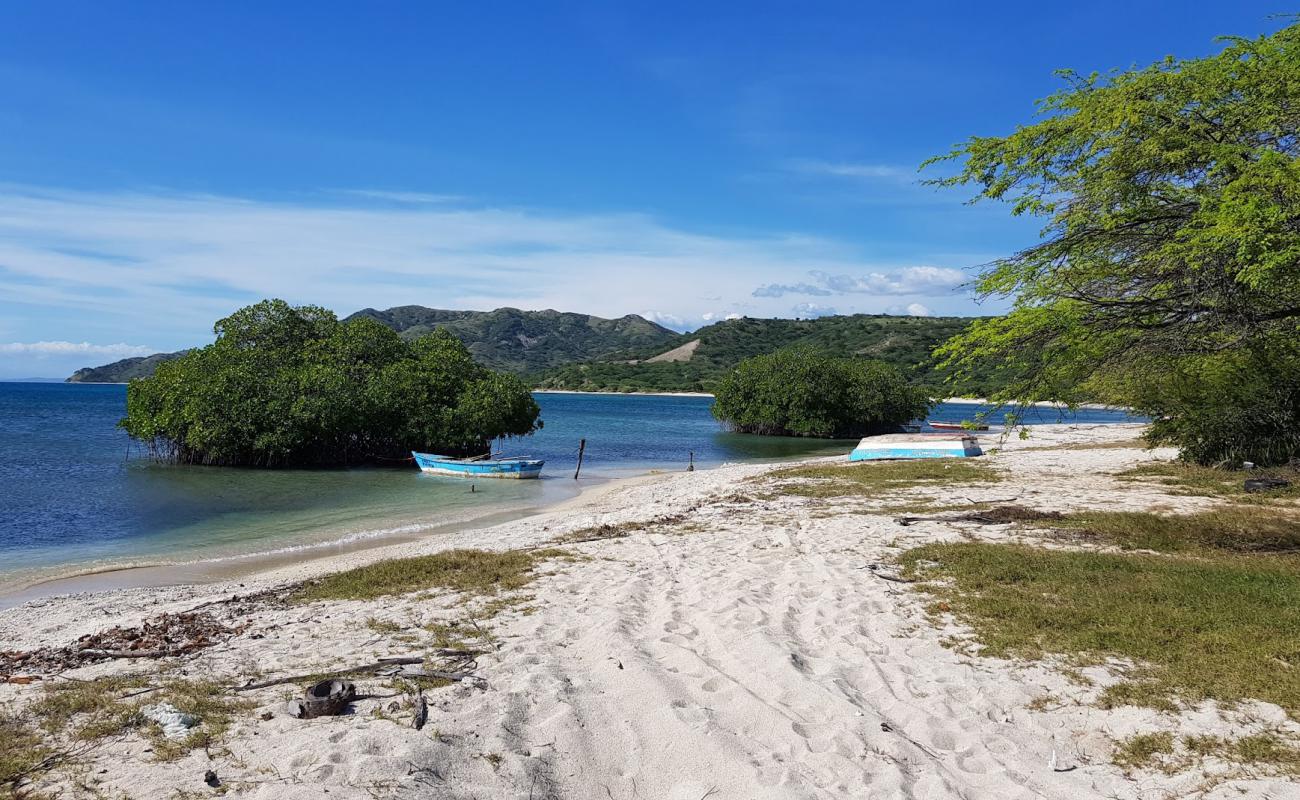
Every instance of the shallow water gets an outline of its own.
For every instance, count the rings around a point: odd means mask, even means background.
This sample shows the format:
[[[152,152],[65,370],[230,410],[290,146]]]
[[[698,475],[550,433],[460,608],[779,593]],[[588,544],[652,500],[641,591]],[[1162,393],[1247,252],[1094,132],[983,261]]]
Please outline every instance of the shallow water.
[[[581,484],[653,470],[684,470],[692,457],[701,469],[725,462],[763,460],[848,451],[853,442],[747,436],[724,431],[710,415],[711,398],[682,396],[537,394],[545,427],[532,437],[506,442],[504,453],[546,458],[542,481],[478,481],[472,494],[467,481],[423,475],[412,468],[371,468],[277,471],[162,465],[150,462],[115,425],[125,410],[125,386],[104,385],[0,383],[0,590],[48,576],[137,564],[177,563],[285,551],[326,543],[411,536],[428,529],[502,513],[518,513],[572,496]],[[956,421],[971,417],[978,407],[952,404],[937,408],[930,419]],[[1103,422],[1126,419],[1117,412],[1082,411],[1076,421]],[[579,439],[588,441],[581,482],[572,481]],[[1056,411],[1039,411],[1029,423],[1062,421]]]

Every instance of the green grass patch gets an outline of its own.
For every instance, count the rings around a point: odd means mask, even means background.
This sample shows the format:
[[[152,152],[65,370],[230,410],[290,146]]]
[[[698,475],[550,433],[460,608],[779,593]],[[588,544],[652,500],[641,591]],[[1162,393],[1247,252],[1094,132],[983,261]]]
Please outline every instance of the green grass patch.
[[[424,556],[387,560],[326,576],[305,584],[292,595],[294,599],[304,602],[334,599],[351,599],[364,600],[431,589],[443,589],[471,595],[485,595],[522,588],[536,578],[536,567],[549,559],[569,555],[566,551],[555,549],[496,551],[457,549]]]
[[[1279,468],[1255,470],[1234,470],[1200,466],[1183,462],[1153,461],[1116,474],[1119,479],[1159,484],[1169,488],[1176,494],[1232,499],[1236,502],[1266,505],[1280,500],[1285,501],[1300,498],[1300,468]],[[1291,481],[1291,487],[1256,494],[1245,493],[1244,483],[1248,478],[1274,477]]]
[[[1101,698],[1103,705],[1136,704],[1167,708],[1175,699],[1190,702],[1212,699],[1227,703],[1251,698],[1275,703],[1300,719],[1300,602],[1300,562],[1295,557],[1224,554],[1185,557],[1043,550],[1020,545],[958,543],[924,545],[901,556],[905,574],[972,629],[988,655],[1035,658],[1060,653],[1077,665],[1101,663],[1111,656],[1135,663],[1122,682],[1105,690]]]
[[[5,800],[37,797],[30,790],[31,785],[45,774],[51,766],[47,761],[53,754],[53,750],[48,747],[40,733],[24,720],[0,711],[0,797]]]
[[[245,701],[237,700],[229,689],[211,681],[163,679],[156,690],[140,693],[136,691],[151,685],[151,678],[141,675],[106,677],[88,681],[58,681],[43,686],[43,695],[28,708],[27,713],[49,737],[62,741],[90,742],[123,735],[138,730],[152,742],[155,756],[162,761],[177,758],[198,747],[208,747],[220,740],[237,714],[249,706]],[[146,721],[140,713],[142,706],[168,702],[181,711],[195,716],[199,722],[184,739],[170,740],[161,736],[156,725]]]
[[[994,483],[1004,479],[1004,474],[987,463],[968,459],[919,459],[907,461],[866,462],[849,465],[807,465],[778,470],[768,474],[765,479],[777,481],[776,490],[783,494],[810,497],[843,497],[850,496],[877,497],[890,492],[917,487]]]
[[[1118,742],[1111,761],[1117,765],[1126,768],[1148,769],[1154,766],[1162,757],[1174,754],[1174,735],[1168,732],[1138,734],[1127,738]]]
[[[1078,531],[1081,537],[1114,544],[1124,549],[1142,549],[1168,553],[1187,553],[1207,551],[1223,551],[1239,553],[1300,553],[1300,516],[1279,512],[1272,509],[1247,506],[1225,508],[1187,515],[1164,515],[1147,512],[1093,512],[1069,516],[1063,520],[1046,522],[1054,527]]]

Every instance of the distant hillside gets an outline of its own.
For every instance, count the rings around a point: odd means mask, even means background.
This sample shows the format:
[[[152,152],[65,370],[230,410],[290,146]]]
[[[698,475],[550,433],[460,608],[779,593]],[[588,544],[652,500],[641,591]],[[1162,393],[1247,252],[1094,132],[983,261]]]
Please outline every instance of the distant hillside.
[[[607,319],[583,314],[552,311],[524,311],[512,308],[502,308],[489,312],[440,310],[418,306],[401,306],[382,311],[364,309],[348,318],[367,316],[389,326],[408,339],[418,338],[438,327],[445,327],[464,342],[477,361],[493,369],[524,374],[581,361],[598,360],[619,352],[645,349],[660,350],[679,337],[677,333],[636,315]]]
[[[520,374],[535,374],[547,369],[577,362],[609,358],[619,353],[646,350],[658,352],[680,337],[677,333],[636,315],[612,319],[550,310],[532,311],[504,308],[489,312],[440,310],[418,306],[402,306],[384,310],[364,309],[347,318],[370,317],[398,331],[406,339],[415,339],[443,326],[464,342],[477,361],[493,369]],[[151,374],[158,362],[181,356],[183,352],[126,359],[103,366],[78,370],[68,382],[118,383]]]
[[[853,315],[804,320],[745,318],[720,322],[677,337],[656,348],[648,348],[605,359],[553,369],[542,374],[537,382],[544,388],[602,391],[709,391],[723,373],[745,358],[770,352],[794,344],[812,344],[837,354],[876,358],[903,369],[918,382],[939,383],[943,376],[935,372],[931,353],[936,346],[962,330],[974,320],[964,317],[913,317],[878,315]],[[994,376],[986,376],[951,390],[981,395],[995,388],[998,382]]]
[[[172,353],[161,353],[148,356],[128,358],[98,367],[87,367],[78,370],[65,381],[75,383],[123,383],[133,378],[152,375],[158,364],[184,355],[189,350],[183,350]]]

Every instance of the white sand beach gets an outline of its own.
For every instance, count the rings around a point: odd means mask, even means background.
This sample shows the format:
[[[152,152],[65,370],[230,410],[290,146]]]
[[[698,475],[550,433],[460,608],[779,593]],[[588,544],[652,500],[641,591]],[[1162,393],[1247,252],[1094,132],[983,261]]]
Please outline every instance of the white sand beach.
[[[542,546],[565,534],[603,525],[632,525],[628,536],[562,545],[579,559],[551,559],[513,603],[492,617],[482,601],[427,591],[369,601],[219,603],[206,609],[240,633],[181,659],[115,659],[24,685],[0,684],[0,701],[19,714],[47,681],[158,669],[228,684],[330,670],[423,651],[428,623],[456,621],[480,649],[473,680],[430,691],[429,723],[417,732],[400,697],[358,700],[352,714],[299,721],[281,711],[294,684],[246,692],[254,708],[240,714],[221,744],[165,763],[154,758],[145,739],[132,735],[105,742],[84,755],[81,769],[54,775],[69,797],[81,796],[78,781],[107,797],[160,798],[210,796],[202,776],[212,769],[230,796],[265,799],[398,797],[725,800],[748,798],[1109,798],[1297,798],[1300,788],[1280,778],[1211,775],[1204,766],[1173,773],[1125,771],[1110,762],[1115,740],[1142,730],[1239,736],[1265,725],[1297,730],[1281,709],[1259,702],[1224,710],[1208,703],[1177,714],[1136,707],[1104,709],[1092,702],[1112,676],[1102,668],[1087,668],[1088,686],[1048,663],[999,660],[948,646],[964,629],[951,619],[927,617],[927,598],[892,578],[896,555],[921,543],[967,539],[1001,541],[1026,534],[1007,525],[972,525],[932,519],[901,526],[884,499],[826,499],[784,495],[763,489],[772,465],[740,465],[690,473],[661,474],[610,484],[546,513],[488,528],[310,562],[229,583],[48,598],[0,613],[0,651],[64,645],[85,634],[268,589],[363,563],[457,547],[508,549]],[[906,491],[914,499],[942,494],[947,502],[1014,502],[1039,510],[1128,509],[1196,510],[1217,502],[1114,479],[1114,472],[1173,452],[1141,448],[1138,425],[1036,427],[1029,441],[985,441],[1001,451],[986,458],[1014,477],[1001,483]],[[361,692],[390,694],[385,681],[359,676]],[[1133,445],[1082,449],[1079,444],[1126,441]]]

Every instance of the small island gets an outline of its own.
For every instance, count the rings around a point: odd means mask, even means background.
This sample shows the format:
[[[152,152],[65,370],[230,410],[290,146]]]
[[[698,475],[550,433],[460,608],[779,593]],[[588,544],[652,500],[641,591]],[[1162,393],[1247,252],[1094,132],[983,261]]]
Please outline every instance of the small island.
[[[265,467],[331,467],[398,459],[405,461],[413,449],[460,455],[482,454],[495,438],[527,435],[540,427],[540,411],[526,384],[516,377],[497,373],[476,363],[465,346],[442,328],[408,343],[389,327],[365,316],[340,322],[332,311],[314,306],[293,307],[281,300],[267,300],[242,309],[215,323],[216,342],[157,365],[154,375],[129,382],[126,417],[118,424],[134,439],[145,444],[155,459],[182,464]]]

